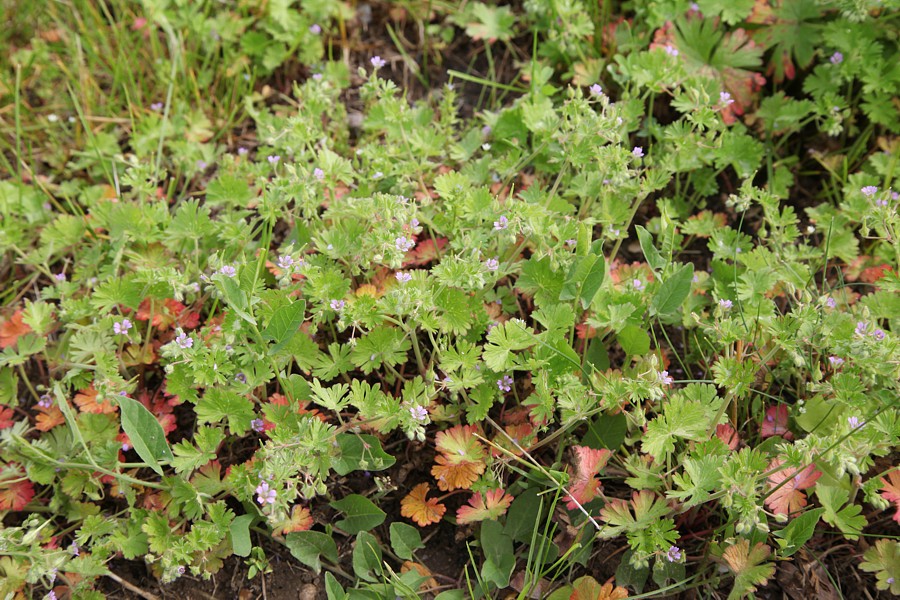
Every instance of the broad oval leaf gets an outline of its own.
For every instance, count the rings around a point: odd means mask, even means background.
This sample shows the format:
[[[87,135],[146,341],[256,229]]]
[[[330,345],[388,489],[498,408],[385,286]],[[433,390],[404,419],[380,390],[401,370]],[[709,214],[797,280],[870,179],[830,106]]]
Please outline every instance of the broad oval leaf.
[[[118,399],[121,414],[122,430],[127,434],[134,449],[144,462],[159,475],[163,475],[163,471],[160,465],[160,461],[170,461],[174,458],[165,438],[165,432],[156,418],[143,404],[129,397],[123,396]]]
[[[305,300],[298,300],[288,305],[283,306],[276,310],[268,325],[262,333],[263,339],[274,341],[276,344],[269,349],[269,355],[274,355],[284,347],[297,332],[304,319],[306,304]]]
[[[336,522],[336,526],[350,534],[352,534],[370,530],[384,522],[386,514],[371,501],[367,498],[358,494],[352,494],[329,505],[345,514],[346,518]]]
[[[675,312],[690,293],[694,269],[693,264],[686,263],[662,283],[652,300],[650,308],[651,315],[667,315]]]

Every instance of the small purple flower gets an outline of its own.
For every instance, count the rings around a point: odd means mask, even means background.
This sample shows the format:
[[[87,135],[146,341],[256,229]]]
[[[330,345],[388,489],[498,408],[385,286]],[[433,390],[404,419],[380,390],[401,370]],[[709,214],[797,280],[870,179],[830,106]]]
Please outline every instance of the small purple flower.
[[[275,165],[280,161],[280,156],[278,155],[270,155],[266,158],[270,164],[274,166]]]
[[[888,205],[888,201],[884,199],[881,199],[876,201],[876,205],[882,207],[887,207]]]
[[[323,169],[316,167],[313,172],[313,176],[319,181],[322,181],[325,177]]]
[[[205,170],[208,166],[206,162],[202,160],[198,160],[196,163],[198,170]]]
[[[870,197],[874,195],[878,192],[878,187],[869,185],[864,187],[860,190],[865,196]]]
[[[48,394],[44,394],[40,396],[38,406],[44,409],[48,409],[52,406],[53,402],[51,398]]]
[[[370,62],[376,71],[382,68],[386,65],[386,61],[379,56],[378,55],[371,57]]]
[[[415,245],[415,241],[404,236],[398,236],[395,241],[395,245],[397,249],[403,252],[407,252],[412,249]]]
[[[309,27],[310,34],[311,32],[313,35],[317,35],[321,34],[322,29],[321,29],[320,25],[316,24],[314,24]]]
[[[278,260],[278,264],[279,268],[283,269],[287,269],[291,268],[294,262],[290,255],[281,255]]]
[[[863,321],[858,321],[855,330],[856,333],[860,335],[866,335],[868,328],[868,324]]]
[[[275,504],[277,494],[275,490],[270,488],[268,482],[262,481],[258,486],[255,491],[257,494],[257,501],[260,505],[271,504]]]
[[[58,600],[57,596],[55,593],[55,591],[51,590],[45,595],[43,600]]]
[[[665,51],[669,56],[676,57],[679,55],[679,51],[671,45],[667,44],[664,49],[665,49]]]
[[[61,272],[54,275],[55,280],[59,282],[64,282],[66,281],[66,277],[65,273]]]
[[[114,333],[118,335],[127,335],[127,332],[131,329],[132,325],[129,319],[125,318],[121,322],[117,322],[113,324]]]
[[[323,78],[323,74],[321,73],[315,73],[312,75],[312,79],[316,81],[321,81]]]
[[[844,58],[842,53],[836,51],[829,59],[832,64],[837,65],[843,62],[843,58]]]
[[[641,158],[645,155],[644,154],[642,147],[638,146],[634,147],[632,151],[632,155],[637,158]]]
[[[236,270],[234,266],[228,265],[224,265],[219,269],[219,273],[220,273],[230,278],[236,276]]]
[[[841,358],[837,356],[829,356],[829,359],[828,357],[829,362],[832,367],[836,367],[841,365],[844,363],[844,359]]]
[[[729,310],[733,307],[733,303],[731,300],[725,299],[720,299],[718,303],[720,307],[724,310]]]
[[[69,551],[73,554],[72,555],[76,557],[80,555],[80,550],[76,542],[76,541],[73,540],[69,547]]]
[[[419,422],[425,422],[428,418],[428,412],[426,408],[422,406],[412,406],[408,409],[413,419]]]
[[[234,376],[235,381],[240,383],[245,384],[247,383],[247,379],[245,374],[241,372],[239,372]]]
[[[155,102],[150,105],[151,110],[157,112],[161,111],[164,107],[164,104],[161,102]]]
[[[411,228],[415,228],[419,226],[420,222],[416,217],[412,218],[410,222],[410,226]]]
[[[855,416],[852,416],[847,419],[849,425],[851,429],[858,429],[862,424],[859,419],[859,418]]]
[[[264,430],[264,424],[263,419],[257,418],[252,420],[250,424],[253,431],[261,434]]]
[[[732,105],[734,101],[730,93],[726,91],[721,91],[719,97],[720,103],[726,106]]]
[[[499,219],[493,223],[494,230],[498,231],[507,229],[509,221],[507,217],[504,215],[499,217]]]
[[[667,370],[664,370],[658,373],[658,381],[664,385],[670,385],[674,383],[674,379],[669,374]]]
[[[240,156],[244,156],[248,154],[248,149],[244,147],[239,147],[237,151]]]
[[[666,557],[669,562],[675,562],[681,560],[682,556],[682,552],[681,549],[674,545],[669,548],[667,552]]]
[[[595,84],[591,85],[589,89],[591,94],[595,96],[599,96],[603,95],[602,88],[599,84],[595,83]]]
[[[332,310],[336,311],[340,311],[344,308],[345,304],[345,300],[341,300],[333,299],[330,303]]]
[[[490,258],[485,261],[485,265],[488,270],[493,271],[497,271],[499,268],[499,263],[498,259],[494,258]]]
[[[565,239],[565,243],[569,248],[573,247],[577,244],[577,240],[573,239],[567,239],[566,241]]]
[[[500,379],[496,382],[499,389],[504,392],[508,392],[511,391],[514,381],[512,377],[506,374],[504,377]]]
[[[400,271],[395,274],[395,276],[398,282],[403,283],[409,282],[412,278],[411,273],[407,272]]]
[[[183,349],[190,349],[193,345],[193,339],[183,332],[181,332],[175,339],[176,344]]]
[[[179,575],[184,575],[186,571],[186,570],[185,566],[182,565],[177,568],[177,571]]]
[[[700,10],[699,4],[693,1],[690,5],[690,10],[694,12],[699,12]]]
[[[878,341],[882,341],[885,337],[886,335],[884,331],[880,329],[875,329],[872,333],[871,335]]]
[[[635,290],[642,291],[645,287],[644,283],[639,279],[634,279],[632,283],[633,286]]]
[[[886,581],[889,585],[892,585],[893,584],[895,580],[893,577],[889,577]]]
[[[828,297],[826,301],[826,306],[830,308],[835,308],[837,304],[835,299],[831,297]]]

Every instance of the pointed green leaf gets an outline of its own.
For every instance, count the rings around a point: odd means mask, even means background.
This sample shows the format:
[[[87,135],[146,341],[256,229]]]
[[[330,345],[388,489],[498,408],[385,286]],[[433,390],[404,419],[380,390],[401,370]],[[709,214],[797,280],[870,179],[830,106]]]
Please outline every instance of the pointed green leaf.
[[[636,230],[641,248],[648,265],[655,271],[659,271],[663,270],[667,262],[661,255],[654,245],[652,235],[643,226],[636,226]]]
[[[344,513],[346,518],[337,522],[336,526],[350,534],[355,534],[372,529],[384,522],[386,514],[367,498],[358,494],[351,494],[340,500],[329,504],[334,508]]]
[[[291,339],[297,332],[304,319],[306,304],[305,300],[298,300],[286,306],[280,307],[273,315],[268,325],[262,333],[263,339],[275,341],[275,345],[268,350],[270,356],[278,353]]]
[[[690,292],[693,276],[693,264],[688,263],[683,265],[674,273],[663,282],[652,299],[650,309],[651,316],[658,315],[667,315],[675,312],[681,305]]]
[[[160,465],[160,461],[170,461],[174,458],[167,443],[164,430],[155,417],[143,404],[131,398],[123,396],[118,399],[121,413],[122,430],[127,434],[134,449],[144,462],[159,475],[163,475],[163,471]]]
[[[774,532],[774,535],[780,538],[779,543],[782,548],[781,556],[785,557],[790,556],[802,547],[812,536],[815,530],[815,527],[825,510],[823,507],[817,509],[809,510],[795,518],[785,527],[779,531]]]
[[[390,526],[390,534],[391,546],[397,556],[402,559],[407,560],[412,560],[414,551],[424,547],[418,530],[414,527],[401,522],[393,522]]]
[[[321,571],[321,564],[320,557],[323,556],[333,563],[338,564],[337,547],[331,536],[315,531],[302,531],[288,534],[285,538],[285,543],[294,557],[309,567],[317,574]]]

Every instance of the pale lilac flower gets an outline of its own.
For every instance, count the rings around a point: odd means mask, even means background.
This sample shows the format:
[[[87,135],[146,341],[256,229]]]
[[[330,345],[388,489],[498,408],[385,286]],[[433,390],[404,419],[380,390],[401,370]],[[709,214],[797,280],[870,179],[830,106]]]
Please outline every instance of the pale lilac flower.
[[[693,1],[690,5],[690,10],[694,12],[699,12],[700,10],[699,4]]]
[[[670,562],[675,562],[681,560],[682,556],[682,552],[681,549],[673,545],[669,549],[666,555],[667,560]]]
[[[841,358],[836,356],[829,356],[828,361],[829,359],[829,362],[832,367],[836,367],[841,365],[844,363],[844,359]]]
[[[868,325],[866,322],[862,321],[858,321],[855,329],[856,333],[860,335],[864,335],[866,334],[868,329]]]
[[[150,105],[151,110],[157,112],[161,111],[164,107],[164,104],[161,102],[155,102]]]
[[[511,391],[514,381],[512,377],[506,374],[504,377],[500,379],[496,382],[499,389],[504,392],[508,392]]]
[[[634,147],[632,151],[632,155],[637,158],[641,158],[645,155],[644,154],[642,147],[638,146]]]
[[[121,322],[117,322],[113,324],[114,333],[118,335],[126,335],[132,326],[132,324],[129,319],[125,318]]]
[[[507,229],[508,225],[508,218],[504,215],[505,216],[500,216],[498,220],[493,223],[494,227],[494,230],[498,231],[502,230]]]
[[[200,170],[205,170],[208,166],[206,162],[202,160],[198,160],[196,163],[197,168]]]
[[[269,486],[268,482],[262,481],[258,486],[255,491],[257,494],[257,502],[261,505],[270,504],[274,504],[276,501],[277,492]]]
[[[849,425],[851,429],[855,429],[859,428],[862,424],[859,419],[855,416],[852,416],[847,419]]]
[[[730,93],[726,91],[721,91],[719,97],[720,103],[726,106],[732,105],[734,101]]]
[[[247,379],[245,374],[241,372],[238,372],[235,376],[235,381],[245,384],[247,383]]]
[[[728,310],[732,308],[734,303],[730,300],[726,299],[720,299],[718,305],[724,310]]]
[[[589,89],[591,94],[595,96],[601,96],[603,92],[602,93],[602,88],[599,84],[595,83],[596,84],[591,85]]]
[[[51,590],[44,596],[44,600],[58,600],[57,596],[55,593],[55,591]]]
[[[240,156],[245,156],[249,152],[247,148],[243,147],[239,147],[237,151]]]
[[[411,219],[410,223],[410,227],[413,228],[417,227],[421,224],[420,223],[418,219],[414,217],[414,218]]]
[[[314,35],[319,35],[322,30],[319,24],[314,24],[309,27],[310,34],[311,33]]]
[[[830,308],[835,308],[837,303],[835,299],[830,297],[826,299],[826,306]]]
[[[395,245],[397,249],[403,252],[406,252],[412,249],[415,245],[415,241],[404,236],[398,236],[395,241]]]
[[[658,381],[664,385],[670,385],[674,383],[674,379],[669,374],[667,370],[664,370],[658,373]]]
[[[56,274],[55,273],[54,278],[59,282],[64,282],[66,281],[66,277],[65,273],[61,272]]]
[[[377,180],[379,180],[383,178],[384,176],[383,172],[379,171],[378,171],[373,174],[372,179]]]
[[[264,422],[261,418],[257,418],[252,420],[250,424],[253,431],[261,434],[264,430]]]
[[[664,49],[665,49],[665,51],[669,56],[676,57],[679,55],[679,51],[671,45],[667,44]]]
[[[486,137],[490,135],[492,131],[492,128],[488,125],[486,125],[482,127],[481,131],[482,135]]]
[[[324,178],[324,171],[320,168],[316,167],[313,172],[313,175],[317,180],[322,181]]]
[[[832,64],[836,65],[842,63],[843,59],[844,58],[842,53],[840,52],[835,52],[829,59]]]
[[[422,406],[412,406],[408,409],[413,419],[419,422],[423,422],[427,420],[428,416],[428,412],[426,408]]]
[[[330,303],[332,310],[336,311],[340,311],[344,308],[345,304],[345,300],[341,300],[333,299]]]
[[[182,566],[178,566],[177,571],[179,575],[184,575],[186,571],[186,570],[185,566],[181,565]]]
[[[893,577],[889,577],[886,581],[889,585],[892,585],[893,584],[895,580]]]
[[[266,158],[270,164],[274,166],[275,165],[280,161],[280,156],[278,155],[270,155]]]
[[[181,332],[175,339],[176,344],[183,349],[188,349],[192,347],[193,343],[193,339],[183,332]]]
[[[491,271],[497,271],[499,268],[499,261],[495,258],[491,258],[487,260],[486,259],[485,264],[486,268]]]
[[[386,65],[386,61],[379,56],[373,56],[370,60],[370,62],[376,71],[380,69]]]
[[[409,282],[412,278],[411,273],[407,272],[402,272],[396,272],[395,276],[398,282],[403,283]]]
[[[884,339],[886,334],[883,330],[879,329],[875,329],[871,335],[877,340],[880,341]]]
[[[312,79],[316,81],[319,81],[323,79],[323,74],[321,73],[315,73],[312,75]]]
[[[279,268],[284,269],[288,269],[292,266],[294,261],[290,255],[281,255],[278,260],[278,264]]]
[[[635,290],[641,291],[643,290],[645,286],[643,282],[639,279],[634,279],[632,283],[633,286]]]
[[[69,549],[72,554],[72,555],[76,557],[80,555],[80,550],[76,542],[76,541],[73,540],[69,547]]]
[[[575,246],[577,244],[577,240],[573,239],[567,239],[566,241],[565,239],[565,244],[570,247],[570,248]]]
[[[878,188],[875,186],[870,186],[872,185],[861,188],[860,192],[861,191],[865,196],[870,197],[874,195],[878,192]]]
[[[51,398],[48,394],[44,394],[40,396],[38,406],[44,409],[47,409],[51,407],[53,402]]]
[[[236,276],[236,270],[234,266],[228,265],[224,265],[219,269],[219,273],[220,273],[230,278]]]
[[[876,204],[877,206],[886,207],[888,206],[888,201],[884,199],[880,199],[876,201]]]

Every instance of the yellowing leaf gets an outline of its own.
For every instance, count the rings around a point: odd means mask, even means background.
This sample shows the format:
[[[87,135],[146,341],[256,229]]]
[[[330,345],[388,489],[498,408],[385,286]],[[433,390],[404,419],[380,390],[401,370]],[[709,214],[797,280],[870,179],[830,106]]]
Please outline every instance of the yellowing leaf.
[[[0,349],[4,349],[13,346],[17,343],[19,337],[32,331],[31,327],[23,322],[23,311],[20,309],[14,313],[11,317],[0,324]]]
[[[501,489],[494,489],[483,494],[479,492],[474,494],[469,500],[469,506],[464,506],[457,510],[457,523],[469,523],[486,520],[495,520],[506,513],[513,500],[512,496],[506,493]]]
[[[110,401],[97,402],[98,392],[92,384],[89,388],[82,390],[72,399],[82,412],[98,414],[109,414],[117,412],[118,407]]]
[[[483,462],[468,462],[450,463],[445,455],[440,454],[435,457],[436,464],[432,468],[431,472],[437,481],[438,488],[443,491],[447,491],[457,489],[468,489],[478,478],[480,474],[484,472],[485,466]]]
[[[749,540],[743,539],[723,551],[722,558],[735,576],[734,588],[728,599],[741,598],[756,590],[758,585],[765,585],[770,577],[774,574],[775,566],[769,563],[763,564],[772,550],[766,545],[758,543],[750,550]]]
[[[421,483],[415,487],[408,495],[401,500],[401,515],[405,517],[409,518],[422,527],[438,522],[446,511],[446,507],[438,502],[435,498],[425,500],[430,487],[428,483]]]
[[[618,586],[614,587],[612,583],[606,583],[601,586],[592,576],[583,576],[575,581],[573,587],[569,600],[622,600],[628,597],[628,593],[626,589]]]
[[[290,520],[286,523],[282,529],[282,534],[309,530],[313,524],[313,517],[308,509],[298,504],[292,508]]]

